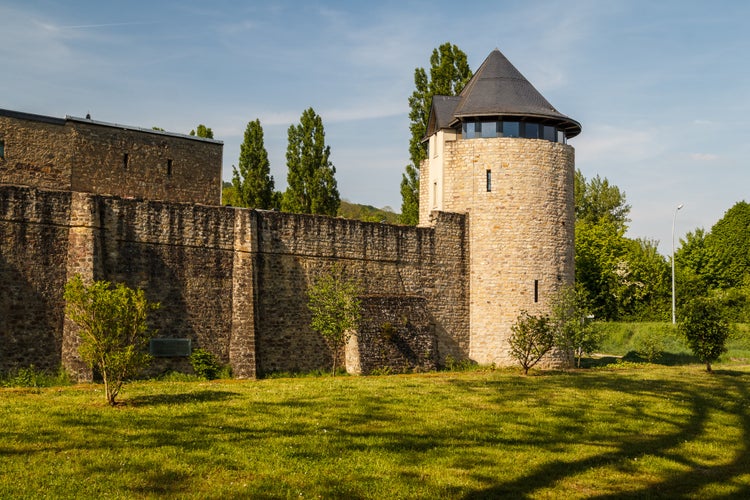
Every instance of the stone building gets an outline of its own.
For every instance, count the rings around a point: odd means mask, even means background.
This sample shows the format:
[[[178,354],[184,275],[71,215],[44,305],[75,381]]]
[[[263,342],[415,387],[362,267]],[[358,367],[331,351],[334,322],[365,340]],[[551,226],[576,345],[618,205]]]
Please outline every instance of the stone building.
[[[214,140],[69,116],[64,119],[0,109],[0,184],[14,184],[56,190],[84,192],[145,199],[219,205],[221,200],[222,142]]]
[[[163,341],[185,341],[214,353],[241,377],[253,377],[275,371],[300,371],[329,367],[332,360],[322,338],[311,331],[305,293],[315,278],[335,265],[363,285],[363,317],[358,337],[340,357],[354,370],[365,372],[382,367],[403,371],[433,369],[449,357],[508,365],[507,338],[519,311],[544,312],[552,294],[573,280],[573,150],[566,141],[580,132],[580,124],[556,111],[498,51],[493,51],[458,97],[434,97],[426,142],[430,155],[421,167],[420,227],[407,227],[334,218],[218,206],[221,187],[221,142],[70,117],[59,119],[0,109],[0,372],[32,364],[50,370],[62,365],[82,378],[91,377],[77,356],[77,328],[64,318],[63,286],[75,274],[144,288],[148,298],[163,305],[151,318]],[[186,368],[185,358],[159,357],[153,369]]]

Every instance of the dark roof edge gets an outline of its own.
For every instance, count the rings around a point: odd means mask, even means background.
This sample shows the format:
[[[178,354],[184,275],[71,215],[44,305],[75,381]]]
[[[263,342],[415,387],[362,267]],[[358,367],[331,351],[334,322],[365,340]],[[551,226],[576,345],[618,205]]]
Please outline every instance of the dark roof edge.
[[[223,145],[223,141],[208,138],[204,138],[187,134],[176,133],[151,129],[108,122],[94,120],[87,118],[83,118],[66,115],[65,121],[69,121],[87,124],[107,127],[153,134],[186,139],[196,140]]]
[[[65,123],[65,119],[43,115],[29,113],[10,110],[0,108],[0,116],[4,116],[17,119],[40,122],[63,126]]]

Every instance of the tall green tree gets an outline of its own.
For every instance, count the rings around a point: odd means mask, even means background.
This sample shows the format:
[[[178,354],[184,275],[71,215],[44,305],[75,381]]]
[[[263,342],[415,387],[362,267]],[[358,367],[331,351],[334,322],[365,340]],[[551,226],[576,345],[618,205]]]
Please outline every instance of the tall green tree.
[[[587,180],[579,170],[575,175],[575,192],[576,234],[575,238],[576,260],[576,281],[582,288],[596,318],[605,320],[624,319],[661,319],[667,309],[669,282],[669,263],[658,253],[656,241],[625,238],[630,208],[623,191],[598,176]]]
[[[189,135],[204,138],[208,138],[213,139],[214,137],[212,129],[202,124],[199,124],[196,129],[190,131]]]
[[[576,219],[594,223],[604,220],[611,222],[624,229],[629,221],[628,217],[631,207],[626,201],[625,193],[620,191],[618,187],[610,184],[606,178],[601,179],[598,175],[587,181],[579,169],[575,172],[575,209]]]
[[[240,149],[238,168],[233,167],[232,185],[235,191],[235,202],[237,206],[262,209],[280,208],[274,205],[274,180],[270,173],[270,165],[267,152],[264,146],[264,134],[259,118],[248,123]]]
[[[433,50],[430,60],[429,78],[424,68],[416,68],[414,77],[415,89],[409,100],[410,111],[409,115],[411,137],[409,147],[411,164],[407,165],[401,181],[402,209],[401,222],[405,224],[416,225],[419,217],[419,170],[421,162],[426,158],[426,152],[422,142],[426,132],[433,95],[457,95],[473,75],[468,63],[466,54],[455,45],[447,42]]]
[[[330,159],[330,147],[325,145],[325,135],[322,118],[310,107],[302,113],[299,125],[291,125],[288,130],[287,167],[287,189],[284,193],[281,202],[281,209],[288,212],[316,214],[336,216],[340,203],[340,198],[335,177],[335,168]]]
[[[716,254],[721,264],[721,268],[716,270],[718,285],[722,288],[729,288],[739,286],[746,281],[750,282],[750,205],[746,202],[742,201],[737,203],[725,212],[724,216],[714,224],[707,239],[707,244]]]

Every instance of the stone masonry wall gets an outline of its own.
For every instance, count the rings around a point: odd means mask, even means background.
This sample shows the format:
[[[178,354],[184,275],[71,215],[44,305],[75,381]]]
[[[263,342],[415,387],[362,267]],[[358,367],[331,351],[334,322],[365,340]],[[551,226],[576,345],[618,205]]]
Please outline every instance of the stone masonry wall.
[[[74,130],[75,165],[72,178],[72,190],[127,197],[213,205],[221,205],[222,143],[214,141],[111,127],[83,121],[67,122]]]
[[[194,349],[201,348],[213,353],[224,363],[228,363],[233,317],[233,286],[235,209],[160,202],[145,202],[98,196],[99,209],[101,213],[102,249],[101,273],[97,278],[144,289],[149,300],[161,303],[161,307],[151,314],[152,324],[158,331],[157,337],[191,339]],[[159,358],[156,362],[155,370],[186,368],[185,359]]]
[[[256,328],[257,364],[260,373],[279,371],[303,371],[330,367],[331,359],[323,339],[309,328],[310,313],[307,307],[306,291],[317,275],[331,269],[334,264],[341,266],[347,275],[360,281],[366,294],[393,295],[418,295],[425,298],[439,334],[438,339],[439,356],[467,357],[468,353],[468,292],[466,279],[468,254],[463,241],[464,217],[446,213],[434,229],[397,226],[340,219],[274,212],[256,212],[258,219],[258,231]]]
[[[467,357],[469,345],[466,218],[453,214],[440,214],[434,228],[413,228],[332,218],[231,208],[124,199],[77,192],[47,191],[24,187],[0,186],[0,335],[0,371],[33,364],[41,368],[55,369],[60,363],[83,380],[92,376],[78,359],[76,326],[64,320],[62,295],[65,282],[77,272],[87,280],[102,279],[145,289],[148,299],[162,303],[150,318],[160,337],[191,338],[194,348],[205,348],[232,365],[236,376],[253,378],[262,372],[329,368],[330,356],[322,338],[310,330],[306,291],[315,276],[337,264],[362,283],[367,294],[423,296],[436,335],[438,356]],[[184,359],[159,358],[152,370],[187,369]]]
[[[346,365],[348,373],[367,375],[376,370],[386,370],[390,373],[405,373],[436,370],[438,363],[437,340],[435,334],[435,326],[429,313],[427,302],[423,297],[407,296],[367,296],[361,298],[362,310],[362,318],[358,327],[346,347]]]
[[[40,119],[24,119],[24,114],[0,115],[0,140],[3,144],[3,154],[0,158],[0,184],[26,185],[49,189],[70,190],[71,183],[72,155],[69,146],[72,142],[72,131],[64,126],[64,120],[50,118],[44,121]]]
[[[0,137],[3,153],[0,157],[0,184],[24,185],[46,189],[68,190],[132,198],[217,205],[221,202],[222,143],[217,141],[116,125],[75,118],[61,119],[0,109]]]
[[[550,300],[559,289],[574,282],[574,150],[571,146],[542,140],[503,138],[460,140],[446,143],[446,165],[452,166],[444,172],[444,210],[468,213],[471,251],[471,358],[480,363],[515,364],[509,356],[507,340],[512,325],[522,309],[534,314],[549,312]],[[491,191],[486,191],[487,170],[491,171]]]
[[[66,266],[71,196],[70,192],[46,191],[14,186],[5,186],[0,189],[0,372],[26,367],[32,364],[41,369],[57,369],[61,362],[63,313],[62,288],[66,280]]]

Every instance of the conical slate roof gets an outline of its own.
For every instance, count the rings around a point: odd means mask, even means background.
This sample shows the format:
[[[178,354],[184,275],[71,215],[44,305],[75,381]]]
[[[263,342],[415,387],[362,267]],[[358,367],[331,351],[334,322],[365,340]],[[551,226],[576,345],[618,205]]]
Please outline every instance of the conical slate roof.
[[[452,99],[445,99],[445,96],[434,96],[430,122],[428,126],[428,135],[441,126],[447,125],[446,114],[450,113],[452,117],[450,125],[455,125],[458,121],[469,118],[505,116],[524,118],[536,118],[557,126],[565,131],[568,138],[578,135],[582,129],[580,123],[558,112],[510,62],[499,50],[495,48],[482,64],[458,96]]]

